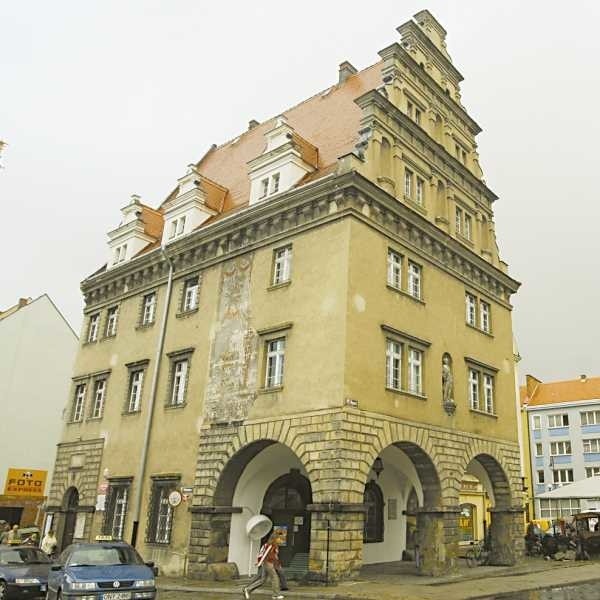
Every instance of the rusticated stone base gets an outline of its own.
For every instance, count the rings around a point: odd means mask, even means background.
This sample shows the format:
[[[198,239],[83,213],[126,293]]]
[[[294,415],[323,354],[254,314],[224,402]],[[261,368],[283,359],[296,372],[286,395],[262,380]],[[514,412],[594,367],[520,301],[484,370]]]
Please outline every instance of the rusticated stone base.
[[[458,543],[456,528],[456,521],[460,510],[437,510],[421,509],[417,515],[417,530],[419,550],[418,572],[422,575],[438,577],[455,571],[457,567]]]
[[[490,556],[489,560],[490,564],[498,566],[511,566],[516,564],[517,560],[523,556],[523,536],[522,532],[523,524],[523,511],[521,508],[505,509],[491,509],[492,516],[490,528]]]

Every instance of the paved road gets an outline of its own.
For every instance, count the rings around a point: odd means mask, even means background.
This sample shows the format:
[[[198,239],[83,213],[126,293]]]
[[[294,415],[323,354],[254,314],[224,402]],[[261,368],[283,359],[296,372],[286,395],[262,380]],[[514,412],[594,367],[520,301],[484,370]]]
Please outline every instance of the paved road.
[[[491,596],[480,600],[600,600],[600,586],[596,583],[592,584],[584,584],[559,588],[552,588],[531,592],[526,592],[514,593],[497,596]],[[229,594],[221,594],[217,595],[211,594],[190,593],[178,592],[161,592],[159,595],[159,600],[235,600],[236,596]],[[256,596],[256,598],[266,600],[269,596]]]

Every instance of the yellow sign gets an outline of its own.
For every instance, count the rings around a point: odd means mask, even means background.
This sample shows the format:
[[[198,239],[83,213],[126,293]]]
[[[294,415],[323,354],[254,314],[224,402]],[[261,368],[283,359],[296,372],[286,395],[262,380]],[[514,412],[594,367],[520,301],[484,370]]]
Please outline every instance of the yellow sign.
[[[25,497],[43,497],[45,489],[47,475],[47,471],[43,470],[34,470],[13,468],[9,468],[5,484],[4,494],[9,495]]]

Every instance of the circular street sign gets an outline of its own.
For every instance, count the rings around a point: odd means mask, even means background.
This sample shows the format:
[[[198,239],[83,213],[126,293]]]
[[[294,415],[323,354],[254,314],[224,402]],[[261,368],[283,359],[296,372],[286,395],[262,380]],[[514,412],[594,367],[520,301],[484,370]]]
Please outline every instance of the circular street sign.
[[[168,500],[169,504],[173,507],[177,507],[181,502],[182,501],[182,497],[179,491],[175,490],[169,494]]]

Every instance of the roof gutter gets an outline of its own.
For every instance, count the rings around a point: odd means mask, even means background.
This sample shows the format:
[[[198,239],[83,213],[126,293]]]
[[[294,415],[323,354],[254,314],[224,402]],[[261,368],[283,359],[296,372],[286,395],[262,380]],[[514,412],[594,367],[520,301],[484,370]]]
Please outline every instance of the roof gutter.
[[[135,547],[137,541],[141,509],[144,480],[147,464],[148,453],[154,413],[154,408],[156,403],[157,387],[167,325],[168,314],[172,292],[172,286],[174,269],[173,262],[166,252],[164,244],[160,248],[162,255],[169,265],[169,270],[166,295],[158,341],[156,348],[155,363],[151,385],[150,397],[146,421],[141,455],[135,483],[134,512],[131,545]]]

